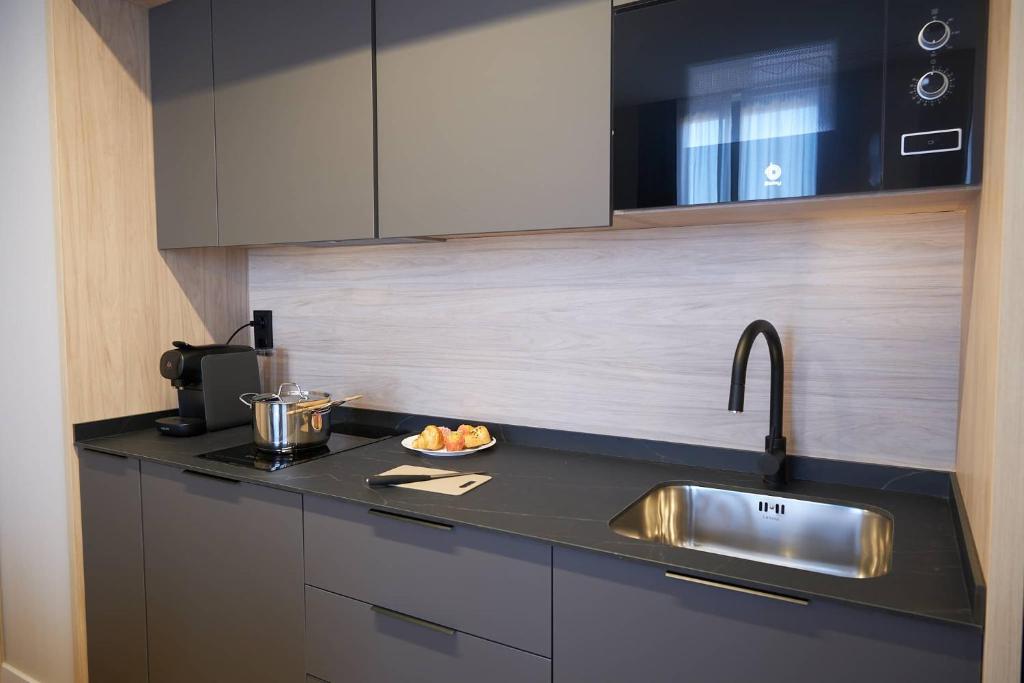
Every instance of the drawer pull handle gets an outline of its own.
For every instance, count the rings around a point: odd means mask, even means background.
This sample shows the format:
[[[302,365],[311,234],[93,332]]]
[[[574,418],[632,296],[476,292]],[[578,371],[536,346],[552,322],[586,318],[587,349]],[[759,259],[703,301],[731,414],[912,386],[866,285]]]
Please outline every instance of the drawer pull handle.
[[[804,606],[809,605],[809,600],[762,591],[709,580],[689,576],[670,571],[666,571],[665,576],[672,579],[684,581],[706,586],[723,589],[746,594],[772,599],[783,602]]]
[[[456,631],[450,628],[400,612],[375,605],[371,605],[370,608],[373,612],[415,625],[450,636],[455,635]]]
[[[183,474],[203,478],[212,479],[231,484],[238,484],[242,483],[238,480],[225,476],[187,469],[181,470]]]
[[[368,512],[373,515],[382,517],[411,523],[440,530],[452,531],[454,526],[447,524],[441,523],[392,512],[371,508]]]

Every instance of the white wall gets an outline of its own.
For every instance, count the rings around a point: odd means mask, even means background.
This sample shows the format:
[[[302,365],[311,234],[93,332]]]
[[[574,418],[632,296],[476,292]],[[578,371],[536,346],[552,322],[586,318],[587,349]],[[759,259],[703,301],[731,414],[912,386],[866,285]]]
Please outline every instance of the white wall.
[[[0,5],[0,259],[0,354],[6,383],[0,389],[0,585],[4,664],[0,679],[4,683],[24,680],[57,683],[73,680],[70,560],[64,446],[56,244],[52,186],[46,2],[42,0],[1,0]]]

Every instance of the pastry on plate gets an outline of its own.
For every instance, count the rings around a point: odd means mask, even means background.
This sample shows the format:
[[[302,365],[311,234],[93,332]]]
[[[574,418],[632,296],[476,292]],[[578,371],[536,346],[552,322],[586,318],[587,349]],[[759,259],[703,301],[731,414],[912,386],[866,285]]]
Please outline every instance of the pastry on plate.
[[[413,448],[428,450],[441,450],[444,446],[444,439],[440,428],[434,425],[427,425],[413,443]]]
[[[488,444],[492,439],[487,427],[482,425],[474,427],[470,427],[467,424],[460,427],[460,432],[462,432],[464,427],[469,427],[464,433],[465,448],[474,448]]]
[[[453,431],[446,428],[442,428],[441,431],[443,435],[445,448],[447,451],[454,452],[465,450],[466,446],[464,434],[460,431]]]

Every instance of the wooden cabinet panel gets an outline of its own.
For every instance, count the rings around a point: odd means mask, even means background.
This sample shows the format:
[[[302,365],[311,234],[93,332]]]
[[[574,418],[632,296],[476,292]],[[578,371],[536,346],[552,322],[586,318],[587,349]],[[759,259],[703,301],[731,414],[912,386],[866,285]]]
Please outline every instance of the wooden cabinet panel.
[[[611,4],[606,0],[376,0],[379,224],[381,237],[395,237],[609,225],[610,219],[610,90]]]
[[[299,494],[202,475],[166,466],[142,462],[143,519],[145,534],[146,598],[149,628],[150,678],[151,683],[283,683],[304,681],[304,625],[301,498]]]
[[[374,238],[374,156],[372,27],[371,0],[213,0],[213,48],[217,145],[217,175],[221,245],[234,245]]]

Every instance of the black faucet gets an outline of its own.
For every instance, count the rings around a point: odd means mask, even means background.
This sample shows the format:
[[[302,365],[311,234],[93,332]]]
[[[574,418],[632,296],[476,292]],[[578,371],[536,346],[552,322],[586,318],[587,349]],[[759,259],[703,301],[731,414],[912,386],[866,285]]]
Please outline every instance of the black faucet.
[[[771,488],[781,488],[786,482],[786,440],[782,433],[784,376],[784,364],[783,351],[779,336],[774,326],[770,322],[763,320],[755,320],[746,327],[737,343],[732,370],[732,381],[729,399],[729,411],[736,413],[743,413],[747,364],[751,348],[758,335],[763,334],[767,342],[771,361],[770,420],[769,434],[765,437],[765,452],[759,463],[765,485]]]

